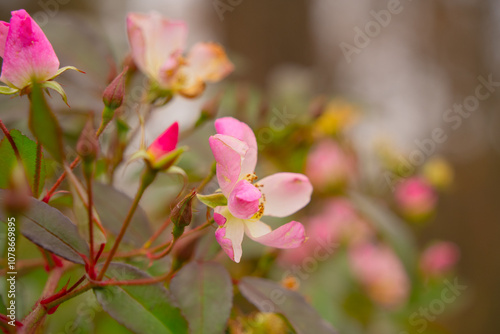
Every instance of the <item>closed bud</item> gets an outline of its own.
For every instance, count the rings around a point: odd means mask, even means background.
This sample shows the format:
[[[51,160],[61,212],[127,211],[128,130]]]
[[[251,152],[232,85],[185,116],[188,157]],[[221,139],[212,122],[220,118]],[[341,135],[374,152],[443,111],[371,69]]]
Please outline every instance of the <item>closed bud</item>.
[[[95,136],[95,131],[91,119],[89,119],[86,124],[83,130],[77,143],[76,149],[78,154],[82,159],[86,163],[92,162],[96,159],[99,149],[99,144],[97,139]]]
[[[192,190],[189,194],[180,201],[175,206],[171,211],[170,218],[174,226],[172,233],[174,237],[174,239],[178,239],[184,232],[185,227],[191,223],[192,217],[192,202],[196,195],[196,190]]]
[[[103,96],[103,101],[106,107],[110,109],[114,110],[118,108],[122,105],[125,92],[125,77],[129,67],[125,67],[121,73],[112,81],[104,91]]]

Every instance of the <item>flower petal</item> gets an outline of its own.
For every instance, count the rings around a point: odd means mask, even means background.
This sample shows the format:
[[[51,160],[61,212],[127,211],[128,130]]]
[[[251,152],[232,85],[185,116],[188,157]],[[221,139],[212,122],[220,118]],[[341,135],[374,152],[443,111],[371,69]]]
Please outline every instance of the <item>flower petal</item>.
[[[130,13],[127,17],[127,24],[128,36],[134,60],[141,71],[147,75],[157,80],[159,80],[160,70],[173,53],[184,50],[187,37],[187,25],[182,21],[170,21],[157,12],[152,12],[148,14]]]
[[[168,153],[172,151],[176,148],[178,142],[179,132],[179,127],[178,122],[174,122],[171,126],[164,131],[160,136],[156,138],[154,142],[150,145],[147,151],[153,156],[155,160],[161,159],[161,157]]]
[[[290,215],[303,208],[309,203],[313,189],[307,177],[303,174],[291,173],[277,173],[262,179],[258,183],[262,185],[261,192],[263,193],[265,200],[265,204],[264,215],[280,217],[285,217]]]
[[[12,11],[12,16],[6,40],[3,58],[2,72],[0,80],[10,84],[18,88],[23,88],[30,84],[33,78],[39,81],[46,81],[57,73],[59,66],[59,61],[50,43],[41,29],[25,10]]]
[[[228,256],[235,262],[239,263],[242,255],[242,249],[241,244],[243,239],[244,233],[244,225],[243,221],[239,219],[234,218],[232,219],[228,219],[223,227],[220,227],[216,230],[215,235],[217,241]]]
[[[246,180],[240,180],[234,187],[229,196],[228,201],[228,207],[232,215],[238,218],[244,219],[248,219],[258,212],[259,208],[259,201],[262,196],[261,192],[256,187]]]
[[[273,231],[268,225],[260,221],[245,221],[245,231],[248,236],[255,241],[267,246],[277,248],[286,249],[299,247],[306,239],[304,227],[300,222],[292,221],[278,228]]]
[[[9,29],[9,23],[2,21],[0,21],[0,57],[4,58],[4,51],[6,43],[6,41]]]
[[[248,145],[249,149],[243,157],[241,175],[250,174],[254,172],[257,161],[257,154],[258,152],[256,138],[253,131],[247,124],[236,119],[231,117],[223,117],[225,118],[220,118],[215,121],[215,128],[218,134],[228,135],[236,138],[244,142]]]
[[[228,75],[234,70],[234,66],[229,60],[222,46],[215,43],[198,43],[192,47],[187,57],[188,65],[191,70],[203,81],[214,82],[221,80]]]
[[[249,147],[243,142],[233,137],[222,135],[214,135],[209,138],[209,143],[216,161],[217,178],[222,191],[225,196],[228,197],[231,191],[238,180],[241,170],[242,159]]]

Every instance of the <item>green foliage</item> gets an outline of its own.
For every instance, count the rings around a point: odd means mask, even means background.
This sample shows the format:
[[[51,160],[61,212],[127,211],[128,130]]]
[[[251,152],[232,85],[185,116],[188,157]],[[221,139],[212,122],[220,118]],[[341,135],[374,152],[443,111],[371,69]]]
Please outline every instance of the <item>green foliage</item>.
[[[120,323],[135,333],[144,334],[179,334],[188,333],[188,326],[186,321],[177,307],[171,295],[168,290],[159,283],[158,284],[134,286],[110,286],[93,288],[98,301],[104,310]],[[128,280],[150,278],[148,274],[132,266],[126,264],[112,263],[107,272],[107,277],[119,280]]]
[[[287,289],[272,281],[260,278],[252,277],[245,277],[240,282],[238,286],[243,296],[259,309],[262,312],[271,312],[283,314],[298,334],[306,334],[310,333],[321,334],[335,334],[336,332],[329,323],[322,319],[315,309],[308,304],[303,296],[296,292]]]
[[[41,193],[44,185],[46,173],[45,163],[43,159],[41,160],[38,190],[35,192],[34,185],[36,170],[37,148],[36,143],[17,130],[11,130],[10,134],[15,143],[27,174],[29,184],[34,193]],[[0,188],[7,188],[9,183],[9,179],[17,161],[15,153],[8,139],[4,137],[0,143]]]
[[[29,198],[29,209],[22,213],[18,221],[18,227],[20,231],[24,236],[37,245],[66,259],[73,262],[83,264],[83,258],[78,254],[82,254],[88,257],[89,251],[88,245],[85,241],[79,234],[76,226],[65,216],[58,210],[41,201],[33,198]],[[0,202],[4,202],[5,198],[8,194],[6,190],[0,190]],[[6,220],[5,214],[0,210],[0,218]]]
[[[62,131],[56,118],[50,109],[45,99],[43,91],[39,84],[33,83],[32,90],[30,96],[30,108],[29,125],[31,130],[34,135],[43,146],[52,156],[55,160],[61,163],[64,161],[64,152],[62,142]]]
[[[96,182],[93,185],[93,196],[94,204],[104,228],[117,235],[121,228],[128,211],[132,204],[133,200],[126,195],[111,186]],[[128,232],[124,237],[123,241],[135,246],[140,247],[151,237],[152,233],[151,225],[145,211],[139,206],[133,216],[128,228]]]
[[[209,334],[216,334],[223,333],[230,314],[232,304],[233,290],[231,278],[225,268],[221,265],[217,263],[201,262],[191,262],[182,268],[171,281],[171,290],[178,301],[181,309],[189,322],[190,329],[190,333]]]

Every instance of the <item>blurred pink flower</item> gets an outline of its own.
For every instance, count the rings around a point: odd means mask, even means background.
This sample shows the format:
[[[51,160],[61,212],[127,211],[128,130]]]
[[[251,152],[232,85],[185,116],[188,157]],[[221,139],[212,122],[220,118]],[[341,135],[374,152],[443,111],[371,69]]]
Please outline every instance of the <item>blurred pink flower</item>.
[[[199,43],[194,45],[186,57],[182,56],[185,49],[188,29],[185,22],[169,20],[155,11],[148,14],[132,13],[128,14],[127,19],[128,36],[134,61],[140,70],[151,79],[160,89],[182,94],[187,97],[196,97],[203,92],[206,82],[217,82],[233,72],[233,64],[229,61],[223,48],[215,43]]]
[[[349,253],[350,262],[353,273],[365,288],[368,294],[373,300],[381,305],[388,307],[397,307],[402,305],[408,298],[410,285],[409,280],[402,264],[390,248],[383,246],[365,243],[351,249]]]
[[[254,183],[258,177],[254,174],[257,158],[257,145],[255,135],[248,125],[231,117],[219,118],[215,123],[217,134],[209,138],[209,143],[217,163],[216,168],[218,182],[223,194],[227,199],[227,206],[217,206],[214,211],[214,218],[219,227],[216,232],[216,239],[229,257],[235,262],[239,262],[242,254],[241,244],[245,233],[251,239],[268,246],[278,248],[296,248],[305,241],[304,227],[300,222],[293,221],[284,225],[273,231],[270,226],[260,221],[261,216],[286,217],[301,209],[309,203],[313,188],[305,175],[293,173],[279,173],[263,178],[259,183]]]
[[[417,218],[425,216],[433,212],[437,203],[437,195],[434,190],[426,181],[419,177],[411,177],[413,178],[406,179],[397,185],[395,191],[395,200],[401,212],[407,216],[413,218]]]
[[[298,248],[285,251],[281,255],[280,260],[286,264],[301,264],[306,258],[311,256],[324,258],[325,254],[331,255],[342,241],[352,245],[367,241],[372,237],[373,232],[367,223],[358,215],[350,202],[345,199],[334,199],[326,203],[323,211],[309,220],[308,225],[308,241]]]
[[[47,88],[51,88],[55,90],[65,98],[64,93],[60,85],[52,80],[67,69],[76,69],[73,67],[66,67],[59,70],[59,61],[55,53],[51,44],[39,26],[23,8],[22,10],[13,11],[10,23],[0,21],[0,55],[3,59],[2,70],[0,80],[10,87],[10,89],[2,88],[0,92],[6,94],[13,94],[30,86],[32,82],[45,83]]]
[[[449,242],[436,242],[428,247],[423,253],[420,260],[420,268],[424,274],[431,276],[441,276],[445,274],[451,270],[456,264],[460,256],[460,251],[458,247],[453,243]]]
[[[325,139],[318,143],[311,151],[308,156],[306,166],[305,172],[308,176],[316,189],[323,191],[338,187],[343,185],[354,179],[356,175],[356,165],[354,157],[344,150],[338,143],[331,139]]]

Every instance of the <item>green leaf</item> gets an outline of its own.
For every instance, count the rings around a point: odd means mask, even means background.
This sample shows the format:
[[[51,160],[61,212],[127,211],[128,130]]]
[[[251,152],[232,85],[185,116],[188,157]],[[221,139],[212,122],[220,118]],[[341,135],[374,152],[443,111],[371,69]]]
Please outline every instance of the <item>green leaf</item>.
[[[189,323],[190,333],[203,334],[215,334],[224,333],[225,328],[230,315],[232,305],[233,289],[230,276],[223,266],[217,263],[201,262],[191,262],[182,268],[175,276],[172,280],[170,287],[173,294],[179,302],[181,310],[186,317]]]
[[[38,191],[35,191],[34,186],[34,180],[36,169],[36,143],[25,136],[18,130],[13,129],[9,132],[18,150],[29,179],[29,183],[34,193],[42,193],[45,180],[45,163],[42,158],[40,176],[39,182]],[[9,179],[17,161],[13,148],[7,138],[3,138],[0,144],[0,188],[7,188],[9,183]]]
[[[72,262],[84,264],[82,257],[78,254],[82,254],[88,257],[89,253],[89,249],[87,244],[79,234],[76,226],[65,216],[58,210],[41,201],[34,198],[29,198],[29,209],[22,213],[18,220],[17,228],[26,238],[41,247]],[[3,203],[8,195],[8,191],[0,189],[0,203]],[[8,217],[0,209],[0,219],[5,222]]]
[[[188,326],[186,321],[179,310],[175,305],[174,301],[168,290],[159,283],[150,285],[106,286],[93,289],[98,301],[102,307],[109,315],[135,333],[146,334],[181,334],[188,333]],[[148,274],[130,265],[118,263],[112,263],[107,271],[106,276],[118,280],[128,280],[150,278]]]
[[[133,201],[130,197],[115,189],[114,187],[96,182],[93,185],[93,198],[95,208],[99,215],[101,222],[105,228],[115,235],[119,233],[125,218]],[[124,237],[124,242],[131,244],[138,247],[142,246],[153,234],[149,220],[144,210],[139,206],[133,216],[128,229]]]
[[[64,154],[62,142],[62,132],[58,122],[55,116],[50,109],[44,97],[42,87],[38,84],[34,82],[30,96],[30,110],[29,123],[30,129],[34,135],[43,146],[52,156],[58,162],[62,163],[64,159]]]
[[[272,281],[260,278],[252,277],[244,277],[240,282],[238,286],[243,296],[258,308],[262,312],[280,313],[286,318],[298,334],[307,334],[311,333],[318,334],[333,334],[337,333],[329,323],[322,319],[315,309],[307,303],[303,296],[294,291],[289,290]]]
[[[197,196],[200,201],[206,205],[211,208],[214,208],[218,206],[226,206],[227,204],[227,198],[221,193],[215,193],[217,194],[206,195],[202,195],[198,194]]]
[[[417,249],[411,233],[404,222],[393,213],[380,204],[376,204],[369,198],[357,192],[351,192],[349,195],[353,203],[361,213],[365,215],[392,247],[403,263],[408,273],[414,277],[417,259]]]

